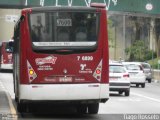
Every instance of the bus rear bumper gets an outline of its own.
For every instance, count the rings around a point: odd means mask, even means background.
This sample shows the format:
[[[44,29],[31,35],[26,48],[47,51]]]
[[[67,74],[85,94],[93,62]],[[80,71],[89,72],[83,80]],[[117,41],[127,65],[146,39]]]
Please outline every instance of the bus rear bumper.
[[[95,83],[97,84],[49,84],[51,85],[45,84],[38,84],[40,85],[35,84],[29,85],[20,85],[19,95],[19,99],[21,100],[32,101],[65,101],[82,100],[100,100],[100,102],[105,102],[105,100],[108,100],[109,96],[109,84],[99,84]]]
[[[1,69],[11,69],[12,71],[13,67],[13,64],[1,64]]]

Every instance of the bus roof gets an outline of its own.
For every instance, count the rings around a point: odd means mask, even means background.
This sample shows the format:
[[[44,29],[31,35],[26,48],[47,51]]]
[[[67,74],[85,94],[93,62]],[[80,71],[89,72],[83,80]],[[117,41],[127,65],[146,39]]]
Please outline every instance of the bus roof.
[[[76,10],[74,11],[78,10],[76,11],[85,10],[93,10],[94,11],[98,9],[105,9],[101,7],[93,7],[79,6],[45,6],[43,7],[38,7],[26,8],[22,10],[27,11],[25,10],[29,11],[27,10],[38,11],[36,12],[43,10],[43,11],[58,10],[63,10],[61,11],[66,10]]]

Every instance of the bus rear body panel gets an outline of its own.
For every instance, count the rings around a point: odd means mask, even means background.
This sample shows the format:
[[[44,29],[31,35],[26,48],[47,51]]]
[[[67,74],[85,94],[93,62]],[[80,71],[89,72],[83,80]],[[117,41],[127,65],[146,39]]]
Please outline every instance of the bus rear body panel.
[[[108,67],[108,49],[107,26],[106,21],[107,18],[105,9],[83,9],[78,11],[73,9],[68,8],[59,12],[60,8],[43,12],[43,9],[38,9],[37,11],[34,9],[29,10],[27,9],[22,11],[22,15],[26,18],[20,23],[20,43],[19,52],[16,58],[19,64],[15,62],[19,68],[16,73],[17,73],[17,79],[15,84],[17,84],[17,89],[16,93],[19,101],[67,101],[87,101],[104,102],[108,100],[109,96],[109,90]],[[36,31],[36,27],[38,30],[41,25],[35,27],[34,25],[36,20],[36,18],[40,20],[48,33],[50,38],[40,38],[40,34],[36,39],[35,34],[39,34],[37,29],[37,33],[32,33]],[[77,25],[86,27],[86,30],[80,29],[76,28]],[[82,21],[77,17],[83,16],[84,21]],[[32,25],[35,28],[32,31]],[[78,23],[74,21],[77,19]],[[67,28],[67,31],[63,30]],[[92,37],[91,35],[97,35]],[[70,41],[64,41],[67,39]],[[82,32],[86,32],[85,34]]]

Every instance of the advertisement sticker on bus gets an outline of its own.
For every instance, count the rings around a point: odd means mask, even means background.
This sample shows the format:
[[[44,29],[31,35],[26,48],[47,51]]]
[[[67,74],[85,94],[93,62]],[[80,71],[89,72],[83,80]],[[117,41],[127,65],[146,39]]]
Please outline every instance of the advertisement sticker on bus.
[[[79,73],[83,73],[87,74],[88,73],[92,73],[93,72],[89,67],[88,69],[86,64],[80,64],[80,68]]]
[[[35,61],[37,65],[50,64],[55,64],[55,63],[57,59],[57,57],[51,56],[47,56],[49,57],[41,58],[36,58]]]

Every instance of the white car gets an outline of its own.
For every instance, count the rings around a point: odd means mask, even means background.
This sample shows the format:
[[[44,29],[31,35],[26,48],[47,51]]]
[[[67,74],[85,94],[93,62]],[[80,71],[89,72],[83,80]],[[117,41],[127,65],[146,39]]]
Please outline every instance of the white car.
[[[136,87],[139,87],[140,84],[143,89],[145,87],[145,83],[146,77],[144,73],[143,67],[142,67],[141,63],[137,62],[123,62],[122,64],[124,65],[129,73],[130,77],[131,84],[136,84]]]
[[[120,63],[109,63],[109,87],[110,91],[118,91],[120,95],[121,94],[124,92],[125,94],[125,96],[129,96],[130,94],[130,81],[129,74],[124,66]]]

